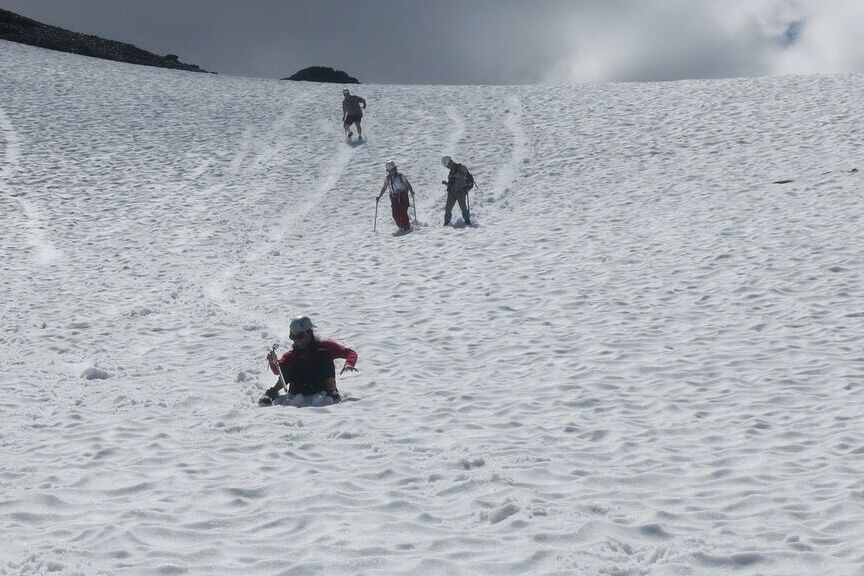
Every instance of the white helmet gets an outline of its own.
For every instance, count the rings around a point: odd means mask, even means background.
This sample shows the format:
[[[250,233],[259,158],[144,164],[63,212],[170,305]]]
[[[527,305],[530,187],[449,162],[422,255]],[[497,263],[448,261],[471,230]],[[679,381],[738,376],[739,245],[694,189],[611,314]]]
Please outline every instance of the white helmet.
[[[392,169],[395,169],[396,167],[395,163],[392,161],[388,161],[385,165],[386,170],[388,171]]]
[[[443,156],[441,160],[442,165],[446,168],[449,168],[449,165],[452,160],[453,159],[449,156]]]
[[[313,329],[315,328],[310,318],[304,315],[296,317],[291,320],[289,331],[291,336],[297,335]]]

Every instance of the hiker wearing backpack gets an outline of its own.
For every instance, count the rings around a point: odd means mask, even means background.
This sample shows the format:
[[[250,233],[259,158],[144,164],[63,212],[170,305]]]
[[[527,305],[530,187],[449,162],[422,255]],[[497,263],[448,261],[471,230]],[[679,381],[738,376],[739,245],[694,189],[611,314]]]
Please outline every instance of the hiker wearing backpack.
[[[414,191],[409,181],[403,174],[399,173],[394,162],[388,161],[385,166],[387,173],[386,179],[376,200],[376,205],[385,191],[389,191],[392,213],[393,218],[400,230],[404,232],[410,231],[410,219],[408,214],[409,202],[409,195],[414,199]]]
[[[359,96],[350,94],[349,90],[346,87],[343,91],[343,127],[346,133],[347,140],[350,140],[353,134],[351,130],[351,124],[356,125],[359,140],[363,140],[361,122],[363,111],[366,107],[366,103],[365,99]]]
[[[442,159],[442,165],[449,170],[448,180],[441,182],[446,185],[448,194],[445,207],[444,226],[449,226],[452,216],[452,210],[457,201],[461,210],[463,219],[466,225],[471,225],[470,214],[466,201],[468,192],[475,186],[473,177],[467,167],[452,160],[451,156],[444,156]]]

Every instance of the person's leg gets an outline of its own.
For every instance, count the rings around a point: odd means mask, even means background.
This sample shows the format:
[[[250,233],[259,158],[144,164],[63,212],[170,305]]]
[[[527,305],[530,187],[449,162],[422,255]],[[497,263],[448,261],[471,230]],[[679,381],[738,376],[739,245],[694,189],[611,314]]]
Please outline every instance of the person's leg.
[[[463,193],[458,196],[458,200],[459,206],[461,210],[463,218],[466,224],[470,224],[470,215],[469,211],[467,207],[466,200],[467,193]]]
[[[281,382],[277,380],[273,387],[270,388],[265,391],[264,395],[260,398],[258,402],[260,406],[267,406],[271,405],[275,399],[279,397],[279,390],[282,389]]]
[[[400,209],[398,199],[398,195],[390,195],[391,209],[392,217],[394,221],[397,225],[401,227],[400,222]]]
[[[399,219],[397,223],[402,230],[410,230],[410,218],[408,214],[408,210],[410,204],[407,190],[398,195],[398,205]]]
[[[350,138],[352,136],[351,127],[351,122],[347,120],[343,123],[343,128],[346,134],[346,136]]]
[[[288,382],[288,386],[287,395],[292,396],[303,391],[302,381],[295,379]]]
[[[355,123],[357,129],[358,137],[358,138],[362,139],[362,131],[361,120],[362,119],[358,118]]]
[[[456,194],[453,192],[448,192],[447,201],[446,200],[445,210],[444,225],[447,226],[450,222],[452,218],[452,210],[457,200]]]

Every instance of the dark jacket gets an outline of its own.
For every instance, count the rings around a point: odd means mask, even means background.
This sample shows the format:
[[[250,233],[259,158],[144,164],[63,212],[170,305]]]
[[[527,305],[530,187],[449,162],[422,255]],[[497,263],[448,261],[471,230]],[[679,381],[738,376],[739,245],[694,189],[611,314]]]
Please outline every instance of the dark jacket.
[[[366,102],[364,98],[354,95],[346,95],[343,100],[343,117],[363,117],[363,110],[366,106]]]
[[[352,349],[344,347],[332,340],[314,340],[302,349],[293,348],[285,353],[278,361],[283,375],[289,386],[289,393],[317,393],[325,390],[324,382],[329,378],[335,377],[334,359],[339,358],[346,359],[346,364],[353,366],[357,360],[357,353]],[[274,374],[278,374],[277,370],[273,370]]]

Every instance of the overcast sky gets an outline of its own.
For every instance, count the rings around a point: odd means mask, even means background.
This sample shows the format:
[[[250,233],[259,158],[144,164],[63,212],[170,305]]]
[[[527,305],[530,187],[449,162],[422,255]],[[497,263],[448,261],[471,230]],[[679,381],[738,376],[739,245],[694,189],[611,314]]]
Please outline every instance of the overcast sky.
[[[177,53],[183,61],[225,74],[275,78],[287,76],[306,66],[321,65],[342,69],[366,83],[428,83],[493,84],[555,82],[663,80],[803,73],[864,72],[864,0],[279,0],[0,0],[1,7],[46,23],[133,44],[158,54]]]

